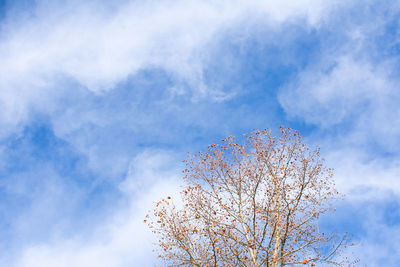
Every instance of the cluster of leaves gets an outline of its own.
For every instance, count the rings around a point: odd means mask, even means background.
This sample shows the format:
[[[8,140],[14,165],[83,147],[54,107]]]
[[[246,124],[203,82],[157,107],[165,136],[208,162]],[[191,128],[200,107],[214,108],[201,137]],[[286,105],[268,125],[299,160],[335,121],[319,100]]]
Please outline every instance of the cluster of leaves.
[[[335,189],[332,178],[332,170],[325,167],[317,149],[313,151],[303,143],[299,133],[291,129],[279,128],[280,138],[274,138],[269,130],[256,131],[251,135],[247,135],[244,143],[240,144],[232,136],[222,140],[221,144],[211,144],[207,152],[189,155],[183,175],[187,185],[181,193],[182,199],[175,205],[170,196],[156,203],[155,209],[145,220],[153,231],[160,237],[159,243],[160,247],[159,256],[171,265],[208,266],[278,266],[304,264],[312,266],[320,262],[340,265],[333,259],[339,248],[345,247],[348,239],[321,233],[318,227],[318,219],[320,215],[331,209],[331,200],[337,198],[338,193]]]

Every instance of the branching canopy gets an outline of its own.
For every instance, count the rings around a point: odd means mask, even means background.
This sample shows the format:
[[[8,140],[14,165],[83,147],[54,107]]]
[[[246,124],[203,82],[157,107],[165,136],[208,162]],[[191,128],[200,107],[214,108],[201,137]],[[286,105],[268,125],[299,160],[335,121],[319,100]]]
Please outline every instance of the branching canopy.
[[[171,197],[167,197],[156,203],[155,209],[145,220],[160,239],[159,243],[160,247],[159,256],[173,266],[277,266],[306,264],[312,266],[318,263],[341,264],[333,260],[339,249],[346,245],[348,239],[320,232],[318,225],[319,216],[330,209],[331,200],[338,197],[332,179],[332,170],[323,165],[318,149],[312,150],[304,144],[298,132],[291,129],[280,128],[278,138],[272,136],[270,130],[258,131],[246,136],[244,143],[238,143],[233,136],[224,139],[221,144],[211,144],[207,152],[189,155],[184,172],[184,178],[187,184],[181,194],[180,206],[173,203]]]

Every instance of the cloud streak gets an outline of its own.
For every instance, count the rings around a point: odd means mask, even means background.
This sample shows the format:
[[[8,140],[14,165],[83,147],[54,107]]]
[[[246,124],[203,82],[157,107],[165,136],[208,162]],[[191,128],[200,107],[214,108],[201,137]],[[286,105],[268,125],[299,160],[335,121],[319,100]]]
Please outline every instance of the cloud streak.
[[[65,88],[65,80],[70,80],[77,86],[81,86],[97,94],[114,88],[130,76],[144,69],[160,68],[166,71],[175,82],[174,92],[185,92],[187,87],[194,98],[205,96],[215,100],[222,100],[230,97],[232,92],[216,90],[207,87],[204,77],[204,69],[212,48],[214,39],[223,32],[244,23],[250,26],[255,22],[277,27],[286,21],[297,18],[305,18],[311,26],[317,24],[324,12],[328,10],[332,4],[321,1],[303,1],[292,3],[283,0],[279,4],[266,1],[224,1],[216,3],[211,1],[169,1],[145,2],[135,1],[118,3],[109,12],[100,2],[78,3],[74,1],[50,5],[46,2],[38,2],[29,16],[24,16],[19,20],[10,19],[3,22],[3,30],[0,51],[2,59],[0,72],[8,74],[1,79],[1,87],[0,101],[3,112],[0,121],[7,128],[15,129],[20,123],[26,123],[31,109],[52,113],[56,107],[52,104],[65,96],[73,88]]]
[[[132,169],[128,173],[124,181],[119,185],[121,190],[125,195],[126,203],[116,206],[113,212],[101,222],[92,221],[91,230],[84,229],[80,230],[76,229],[73,235],[60,237],[56,236],[45,242],[37,242],[27,247],[8,262],[8,266],[22,267],[49,266],[75,266],[79,267],[90,266],[147,266],[158,262],[153,259],[152,250],[155,239],[151,232],[143,222],[146,215],[155,201],[154,196],[160,196],[165,194],[176,195],[180,183],[177,169],[175,156],[167,151],[144,151],[132,160]]]

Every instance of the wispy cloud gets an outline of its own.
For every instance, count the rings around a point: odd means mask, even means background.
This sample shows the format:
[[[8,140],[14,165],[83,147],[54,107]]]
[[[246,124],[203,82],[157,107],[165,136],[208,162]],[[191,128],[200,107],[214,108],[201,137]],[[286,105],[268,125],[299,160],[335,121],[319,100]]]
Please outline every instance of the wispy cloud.
[[[216,100],[222,100],[230,96],[232,92],[215,90],[208,87],[204,80],[204,65],[209,59],[214,40],[222,32],[246,24],[250,26],[245,31],[251,30],[251,23],[265,23],[277,27],[286,21],[302,17],[312,25],[317,24],[323,13],[333,5],[322,1],[304,1],[293,3],[286,1],[275,3],[267,1],[223,1],[218,3],[210,1],[190,1],[122,2],[107,10],[101,2],[79,3],[75,1],[62,4],[50,4],[39,1],[28,14],[18,19],[13,18],[3,22],[2,40],[0,46],[2,60],[1,73],[8,73],[2,78],[0,100],[2,107],[1,123],[13,128],[27,121],[31,108],[53,112],[55,108],[52,104],[74,89],[65,87],[65,80],[71,80],[75,86],[81,86],[97,94],[111,89],[142,69],[160,68],[166,71],[174,81],[174,92],[181,92],[187,87],[194,97],[206,96]]]
[[[115,206],[115,210],[111,211],[112,216],[106,217],[104,221],[91,221],[91,229],[75,229],[75,232],[68,237],[64,236],[54,236],[45,242],[36,242],[28,246],[8,262],[8,266],[24,267],[47,266],[133,266],[147,266],[157,262],[152,254],[153,244],[157,241],[151,232],[143,222],[145,215],[149,212],[157,197],[167,194],[172,196],[176,195],[180,182],[176,157],[166,151],[144,151],[132,160],[132,169],[120,185],[120,190],[124,192],[126,201],[122,204]],[[46,206],[39,207],[44,211]]]

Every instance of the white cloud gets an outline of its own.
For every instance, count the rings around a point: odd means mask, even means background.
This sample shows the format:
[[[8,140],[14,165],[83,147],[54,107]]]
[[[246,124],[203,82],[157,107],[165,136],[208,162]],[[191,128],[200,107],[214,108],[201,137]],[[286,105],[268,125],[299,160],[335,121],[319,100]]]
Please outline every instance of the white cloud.
[[[368,0],[365,4],[358,3],[351,8],[357,9],[353,17],[348,11],[338,12],[333,15],[331,23],[336,26],[328,27],[334,38],[320,44],[321,51],[316,59],[308,64],[304,69],[297,73],[295,78],[279,89],[279,101],[289,118],[295,118],[316,126],[321,130],[333,133],[332,129],[338,129],[336,138],[329,140],[332,144],[331,148],[355,146],[361,148],[370,144],[377,144],[379,148],[389,152],[399,152],[400,122],[400,111],[398,107],[400,100],[400,91],[398,75],[399,57],[393,52],[398,45],[398,38],[394,37],[396,30],[392,23],[398,18],[399,4],[380,5]],[[369,16],[377,17],[370,21]]]
[[[372,141],[382,146],[389,151],[398,151],[397,145],[400,134],[400,111],[397,107],[400,97],[398,81],[393,75],[394,66],[390,62],[374,63],[368,60],[354,59],[355,55],[345,54],[335,58],[330,56],[315,66],[299,73],[297,80],[291,83],[280,91],[279,100],[288,115],[318,126],[322,129],[328,129],[337,125],[344,125],[349,131],[342,131],[340,138],[334,141],[346,145],[363,145]]]
[[[363,115],[362,113],[364,106],[377,99],[377,97],[388,96],[390,90],[393,90],[392,85],[388,79],[388,73],[382,69],[375,67],[369,62],[358,61],[352,58],[352,55],[345,55],[322,64],[329,66],[318,65],[314,68],[308,69],[300,73],[297,81],[282,90],[279,99],[286,111],[289,115],[304,118],[305,121],[326,127],[343,122],[348,116],[355,115]]]
[[[339,191],[344,193],[348,199],[377,200],[382,197],[386,197],[386,192],[391,192],[400,195],[400,161],[398,158],[372,157],[363,151],[339,147],[341,148],[327,152],[326,159],[327,164],[334,169],[335,179]]]
[[[25,248],[13,264],[7,262],[7,266],[24,267],[32,267],[71,266],[80,267],[97,266],[101,267],[150,266],[155,262],[157,257],[152,252],[156,238],[151,232],[143,221],[146,215],[151,209],[157,199],[167,195],[177,196],[180,183],[180,174],[177,170],[177,165],[174,156],[164,151],[145,151],[132,160],[135,170],[129,172],[125,180],[121,185],[121,190],[126,193],[131,202],[127,207],[123,206],[103,222],[93,222],[92,234],[76,232],[73,237],[54,239],[44,243],[36,243]],[[144,181],[138,186],[137,181]]]
[[[352,199],[351,202],[347,202],[351,207],[344,207],[345,212],[344,217],[340,218],[336,215],[336,219],[332,218],[333,221],[337,220],[343,222],[359,233],[353,241],[356,245],[348,248],[345,252],[346,255],[351,255],[351,258],[360,260],[359,266],[397,266],[400,259],[400,251],[397,246],[391,245],[399,243],[400,228],[398,224],[399,214],[399,195],[385,190],[386,195],[382,195],[378,198],[364,199]]]
[[[2,61],[0,72],[4,74],[0,82],[0,106],[2,110],[0,117],[4,136],[29,120],[30,110],[41,110],[50,114],[58,106],[54,103],[74,89],[61,84],[67,79],[71,79],[79,85],[99,94],[112,88],[140,70],[150,68],[161,68],[171,75],[178,88],[186,84],[191,88],[194,97],[207,96],[216,100],[231,96],[230,92],[220,92],[206,86],[203,79],[204,64],[212,47],[210,43],[224,30],[254,22],[279,26],[282,22],[299,18],[306,18],[310,25],[316,25],[326,12],[337,3],[316,0],[290,1],[166,1],[139,1],[123,2],[114,5],[108,10],[98,2],[83,3],[75,1],[65,4],[50,4],[46,1],[39,3],[32,12],[32,16],[22,16],[22,20],[12,19],[3,23],[3,32],[0,44],[0,54]]]
[[[155,68],[164,71],[171,80],[171,87],[165,95],[184,94],[193,99],[208,99],[212,101],[222,101],[232,97],[235,89],[227,92],[216,86],[208,87],[204,77],[204,71],[210,61],[218,61],[212,51],[227,31],[238,31],[244,39],[251,38],[253,27],[269,27],[278,29],[283,23],[300,19],[311,27],[316,26],[339,1],[328,2],[316,0],[288,1],[200,1],[196,0],[184,1],[161,0],[157,1],[121,1],[116,4],[105,4],[98,1],[68,1],[61,4],[38,1],[31,11],[31,16],[22,16],[4,21],[0,44],[0,73],[5,73],[0,80],[0,139],[20,130],[38,113],[50,119],[54,131],[58,138],[66,140],[79,152],[87,156],[90,168],[100,173],[112,176],[120,175],[131,155],[116,155],[104,148],[99,135],[111,130],[110,121],[119,116],[128,117],[131,127],[149,127],[146,116],[136,114],[143,111],[135,107],[122,111],[127,113],[114,115],[115,110],[103,108],[91,102],[93,94],[99,98],[108,97],[113,88],[143,70]],[[132,106],[139,104],[132,99]],[[131,88],[138,91],[145,88]]]

